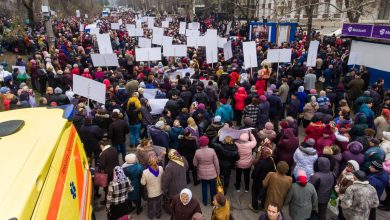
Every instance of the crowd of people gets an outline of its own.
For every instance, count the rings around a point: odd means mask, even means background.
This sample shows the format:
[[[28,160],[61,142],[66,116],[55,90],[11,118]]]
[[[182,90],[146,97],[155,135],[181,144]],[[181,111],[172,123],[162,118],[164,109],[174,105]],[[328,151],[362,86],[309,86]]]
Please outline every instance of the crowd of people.
[[[256,39],[259,68],[249,69],[244,68],[242,42],[247,40],[247,26],[234,21],[231,30],[227,30],[228,22],[211,19],[198,19],[202,33],[211,28],[217,29],[220,36],[232,37],[233,58],[225,60],[221,51],[218,63],[211,65],[206,62],[204,48],[189,48],[187,57],[165,57],[159,62],[136,62],[135,57],[137,38],[128,36],[126,30],[110,30],[110,23],[121,19],[124,24],[136,23],[137,15],[129,11],[109,16],[96,18],[101,33],[109,33],[114,51],[118,56],[119,68],[105,68],[94,66],[90,55],[99,51],[96,37],[85,32],[79,32],[79,22],[88,23],[84,18],[54,19],[55,45],[52,49],[47,46],[47,37],[38,23],[37,30],[25,29],[23,40],[13,44],[2,38],[2,48],[29,54],[28,60],[19,55],[14,66],[25,66],[26,72],[16,68],[9,72],[6,63],[0,64],[0,110],[5,111],[20,108],[74,104],[75,110],[73,121],[82,141],[90,163],[95,169],[108,174],[108,184],[101,193],[96,185],[93,196],[97,201],[102,195],[108,219],[118,219],[134,212],[138,215],[143,211],[143,201],[147,202],[147,216],[151,219],[161,217],[163,210],[174,219],[204,219],[202,207],[213,206],[211,220],[226,220],[234,218],[227,196],[231,179],[235,172],[234,187],[237,192],[251,193],[250,209],[254,212],[265,211],[258,215],[261,220],[280,220],[285,218],[282,208],[287,205],[292,220],[313,219],[330,219],[326,209],[333,205],[332,213],[340,219],[376,219],[376,208],[390,212],[390,187],[389,183],[390,163],[390,91],[384,89],[384,78],[370,85],[370,73],[363,65],[356,69],[347,66],[350,44],[348,39],[332,37],[323,40],[318,32],[311,37],[321,41],[315,67],[306,67],[306,33],[299,27],[295,41],[277,45],[264,39]],[[103,83],[106,88],[106,103],[91,102],[72,91],[72,75],[80,75]],[[278,65],[267,63],[267,51],[271,48],[291,48],[292,62]],[[160,115],[152,115],[150,101],[144,97],[145,89],[158,89],[155,98],[169,98]],[[179,24],[184,18],[172,15],[172,21],[164,34],[172,37],[175,44],[185,44],[187,38],[179,33]],[[12,29],[12,19],[3,17],[0,21],[0,35],[5,36],[6,30]],[[169,78],[170,71],[192,68],[195,74],[186,73],[184,77]],[[202,198],[195,198],[188,186],[191,182],[196,187],[201,187]],[[159,26],[167,15],[156,17],[155,26]],[[224,135],[227,129],[235,129],[239,135]],[[151,37],[151,31],[144,25],[144,37]],[[385,191],[386,198],[380,201]]]

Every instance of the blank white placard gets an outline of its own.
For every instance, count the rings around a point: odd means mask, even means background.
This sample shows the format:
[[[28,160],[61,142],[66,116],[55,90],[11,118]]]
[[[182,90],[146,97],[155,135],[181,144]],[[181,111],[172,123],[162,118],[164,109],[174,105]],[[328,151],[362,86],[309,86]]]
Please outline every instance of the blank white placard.
[[[291,49],[268,49],[267,56],[267,62],[272,63],[284,62],[288,63],[291,62]]]
[[[147,38],[141,37],[139,37],[138,42],[138,46],[142,48],[151,48],[152,44],[152,40]]]
[[[161,47],[157,47],[153,48],[136,48],[135,52],[136,57],[136,61],[157,61],[161,60]]]
[[[172,45],[172,43],[173,37],[165,36],[163,36],[162,46],[164,47],[167,46]]]
[[[130,29],[134,29],[137,27],[133,24],[126,24],[126,28],[127,30]]]
[[[348,64],[346,65],[360,65],[362,64],[361,59],[361,54],[356,52],[351,51],[349,55]]]
[[[319,41],[311,41],[310,43],[308,55],[306,65],[308,67],[315,67],[316,65],[316,61],[319,44]]]
[[[186,22],[180,22],[179,34],[183,34],[182,35],[186,34]]]
[[[248,42],[243,42],[244,63],[245,68],[248,68],[257,67],[257,60],[256,49],[256,45],[255,41],[252,41]]]
[[[191,47],[198,48],[198,39],[200,38],[196,37],[187,37],[187,47]]]
[[[218,61],[218,52],[217,37],[215,36],[206,36],[206,60],[208,64],[213,63],[219,62]]]
[[[151,99],[155,99],[155,94],[156,96],[157,89],[144,89],[144,91],[143,95],[145,98],[150,100]]]
[[[232,46],[231,41],[227,41],[224,45],[223,50],[224,48],[224,57],[225,61],[231,59],[233,57],[232,50]]]
[[[175,57],[183,57],[187,56],[187,46],[185,45],[168,45],[163,48],[163,55],[166,57],[170,56]]]
[[[113,52],[112,46],[111,43],[110,35],[108,34],[98,34],[97,37],[98,45],[100,54],[112,54]]]
[[[148,29],[152,29],[154,26],[155,18],[153,17],[147,17],[147,19]]]
[[[227,38],[224,38],[218,37],[218,48],[224,48],[224,46],[227,42]]]
[[[161,114],[165,106],[168,101],[168,99],[152,99],[154,100],[149,100],[149,103],[152,110],[151,109],[151,114],[154,115]]]
[[[164,30],[165,29],[161,28],[154,27],[153,30],[153,34],[152,43],[158,45],[162,45],[163,40]]]
[[[120,30],[120,25],[122,24],[118,23],[111,23],[111,29],[114,30]]]
[[[73,91],[74,93],[96,101],[100,103],[105,104],[106,98],[105,100],[106,90],[106,86],[102,83],[93,80],[82,76],[76,75],[73,75]]]
[[[94,66],[96,67],[100,66],[103,67],[114,66],[118,67],[119,65],[118,59],[116,54],[91,54],[91,58]]]
[[[162,21],[162,28],[168,28],[169,26],[169,21]]]

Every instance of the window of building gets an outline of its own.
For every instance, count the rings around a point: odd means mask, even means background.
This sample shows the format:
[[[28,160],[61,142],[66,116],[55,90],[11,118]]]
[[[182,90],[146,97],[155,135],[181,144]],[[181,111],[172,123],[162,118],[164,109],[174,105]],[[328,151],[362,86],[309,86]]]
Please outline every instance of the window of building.
[[[386,20],[390,19],[390,0],[381,0],[379,8],[378,19],[382,20]]]
[[[330,7],[329,2],[330,4],[330,0],[325,0],[324,3],[325,1],[324,8],[324,14],[329,14]]]
[[[271,3],[268,3],[268,9],[271,9]]]

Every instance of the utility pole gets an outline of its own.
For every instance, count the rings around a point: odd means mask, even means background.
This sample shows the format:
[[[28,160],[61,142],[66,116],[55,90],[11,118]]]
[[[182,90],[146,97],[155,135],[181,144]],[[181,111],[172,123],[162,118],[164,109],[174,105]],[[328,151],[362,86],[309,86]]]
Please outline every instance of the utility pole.
[[[48,14],[46,14],[44,13],[43,15],[45,23],[45,27],[48,38],[49,52],[50,50],[50,49],[55,47],[55,38],[52,25],[51,16],[51,11],[49,5],[48,0],[42,0],[42,6],[47,6],[49,10]]]

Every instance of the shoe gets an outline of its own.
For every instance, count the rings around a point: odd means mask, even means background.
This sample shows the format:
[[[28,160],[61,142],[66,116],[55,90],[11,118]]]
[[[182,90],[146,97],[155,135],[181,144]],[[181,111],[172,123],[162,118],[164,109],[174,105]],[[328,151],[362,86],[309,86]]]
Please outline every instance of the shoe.
[[[139,215],[143,210],[143,208],[141,206],[138,210],[137,208],[136,214]]]
[[[240,190],[241,189],[236,189],[236,193],[237,191],[239,194]]]
[[[248,193],[248,190],[245,190],[245,193]]]
[[[252,204],[249,204],[248,207],[250,210],[256,213],[260,212],[259,211],[259,210],[253,208]]]

